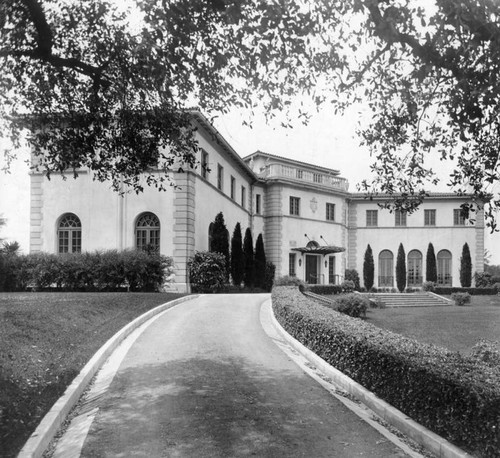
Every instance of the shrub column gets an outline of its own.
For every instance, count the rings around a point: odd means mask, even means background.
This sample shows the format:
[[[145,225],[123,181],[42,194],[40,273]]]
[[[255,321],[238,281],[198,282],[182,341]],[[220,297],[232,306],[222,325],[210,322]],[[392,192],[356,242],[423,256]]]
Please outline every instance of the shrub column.
[[[404,248],[402,243],[400,243],[398,250],[396,265],[396,281],[397,287],[400,292],[404,291],[406,287],[406,261]]]
[[[233,284],[237,286],[240,286],[243,279],[245,266],[244,259],[244,255],[242,245],[242,236],[240,223],[238,222],[234,228],[233,235],[231,241],[231,273]]]
[[[466,242],[463,246],[461,259],[460,260],[460,282],[462,287],[470,287],[472,279],[472,265],[469,247]]]
[[[429,243],[427,252],[426,257],[426,281],[437,282],[437,273],[436,258],[434,248],[432,243]]]
[[[245,260],[245,265],[244,280],[245,286],[250,287],[254,285],[254,277],[255,273],[254,268],[254,262],[253,241],[251,232],[250,228],[247,228],[245,233],[244,240],[243,248]]]
[[[230,264],[229,247],[229,233],[226,227],[222,211],[216,215],[215,220],[213,224],[212,235],[211,243],[209,249],[212,252],[220,253],[224,256],[226,263],[226,272],[225,276],[227,282],[228,281],[230,269],[229,268]]]
[[[374,263],[372,250],[370,245],[368,244],[364,257],[363,271],[363,275],[364,285],[367,291],[370,291],[373,286],[374,282]]]
[[[265,288],[266,266],[266,257],[264,247],[262,234],[259,234],[256,242],[255,251],[255,286],[261,288]]]

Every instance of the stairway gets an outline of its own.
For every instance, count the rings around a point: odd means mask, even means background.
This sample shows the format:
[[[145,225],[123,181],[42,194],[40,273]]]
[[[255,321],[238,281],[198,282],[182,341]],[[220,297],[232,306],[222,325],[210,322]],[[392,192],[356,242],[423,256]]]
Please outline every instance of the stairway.
[[[368,293],[362,294],[374,301],[383,303],[387,307],[425,307],[449,305],[453,305],[453,301],[442,297],[436,294],[427,292],[423,292],[421,293]]]

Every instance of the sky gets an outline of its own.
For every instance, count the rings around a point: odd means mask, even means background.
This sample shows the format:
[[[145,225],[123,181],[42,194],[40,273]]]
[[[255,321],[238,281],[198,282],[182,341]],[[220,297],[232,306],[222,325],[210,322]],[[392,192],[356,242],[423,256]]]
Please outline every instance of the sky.
[[[354,108],[343,116],[336,116],[326,107],[312,116],[308,126],[297,124],[291,129],[282,128],[279,121],[267,123],[263,117],[254,117],[252,129],[241,124],[245,115],[235,111],[214,120],[214,125],[239,155],[243,157],[258,150],[326,167],[340,170],[342,176],[350,182],[349,191],[356,192],[356,184],[370,176],[370,165],[373,161],[367,149],[359,146],[355,131],[360,107]],[[29,171],[25,161],[28,153],[21,150],[17,161],[12,164],[10,175],[0,171],[0,215],[7,219],[7,224],[0,231],[0,237],[10,241],[17,240],[20,244],[24,253],[29,251]],[[500,237],[498,233],[492,236],[487,230],[485,246],[491,255],[490,264],[500,264]],[[431,164],[443,180],[441,185],[431,190],[438,191],[448,191],[445,185],[446,177],[449,173],[450,165],[434,159]],[[0,152],[0,170],[3,164],[3,157]]]

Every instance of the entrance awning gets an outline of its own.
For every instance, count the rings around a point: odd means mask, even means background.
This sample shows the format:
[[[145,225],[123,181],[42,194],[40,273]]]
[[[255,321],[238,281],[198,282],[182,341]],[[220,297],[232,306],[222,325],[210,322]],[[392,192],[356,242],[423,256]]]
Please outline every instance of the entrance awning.
[[[334,253],[344,252],[346,249],[342,247],[332,246],[312,246],[308,247],[292,248],[292,251],[297,251],[302,253],[311,254],[326,255]]]

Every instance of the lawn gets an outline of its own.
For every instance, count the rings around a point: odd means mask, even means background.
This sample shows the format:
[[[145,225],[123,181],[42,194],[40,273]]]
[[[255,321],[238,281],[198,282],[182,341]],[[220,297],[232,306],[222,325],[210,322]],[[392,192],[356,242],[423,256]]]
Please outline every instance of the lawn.
[[[500,341],[500,296],[472,296],[471,306],[407,307],[376,309],[370,309],[367,313],[366,321],[384,329],[424,342],[444,347],[452,351],[457,351],[465,355],[469,353],[472,347],[482,338],[494,341]]]
[[[115,333],[138,316],[150,309],[182,296],[181,294],[161,293],[0,293],[0,457],[16,456],[39,422],[95,352]]]

